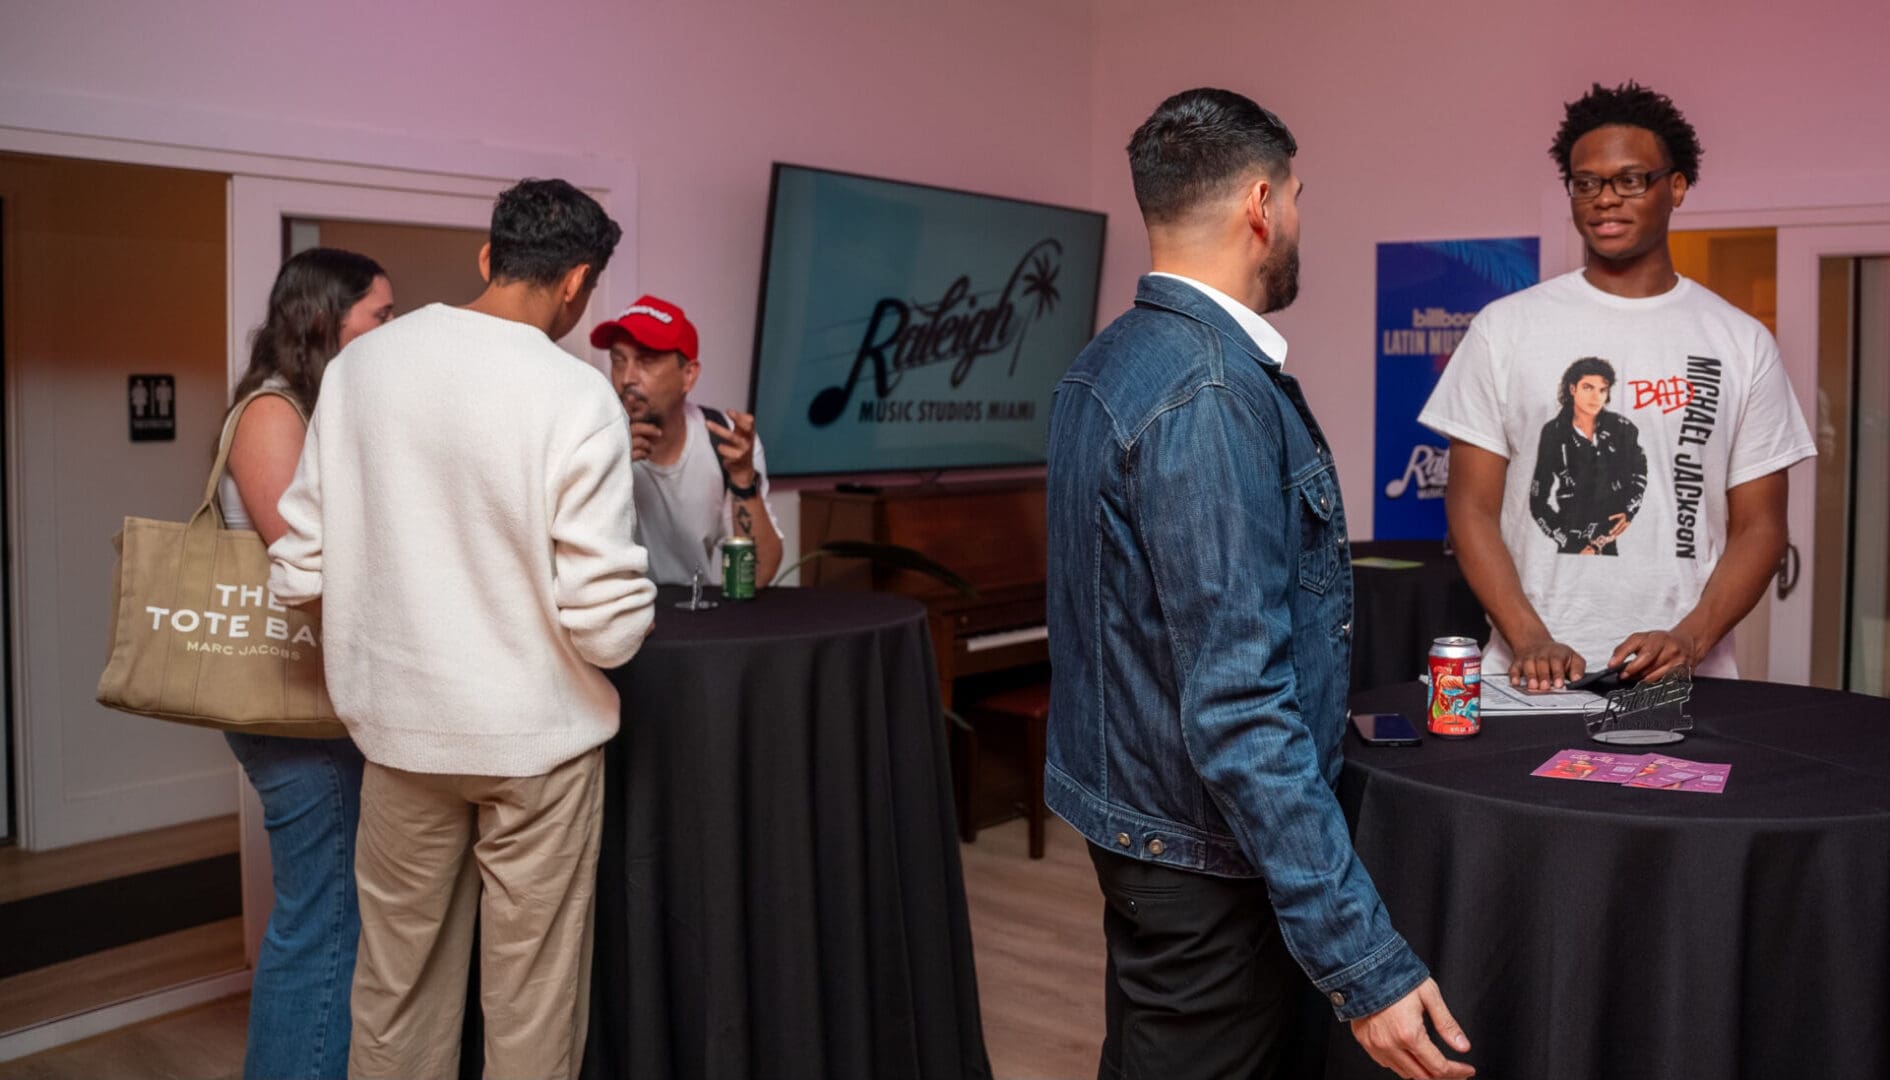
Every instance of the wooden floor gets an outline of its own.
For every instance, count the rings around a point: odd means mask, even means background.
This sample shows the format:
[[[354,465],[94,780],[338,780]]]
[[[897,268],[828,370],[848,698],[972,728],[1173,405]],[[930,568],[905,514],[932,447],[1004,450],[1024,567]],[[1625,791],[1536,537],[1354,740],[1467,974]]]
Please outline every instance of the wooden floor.
[[[242,970],[246,964],[242,919],[237,916],[105,950],[0,979],[0,1034],[117,1003],[206,977]]]
[[[1047,831],[1045,859],[1027,859],[1025,826],[1021,819],[982,831],[976,843],[961,847],[974,944],[986,1041],[995,1075],[1000,1080],[1067,1080],[1094,1076],[1103,1029],[1101,900],[1081,837],[1053,818]],[[0,1066],[0,1080],[89,1080],[97,1077],[222,1079],[240,1074],[247,1017],[247,1001],[239,996]]]
[[[112,948],[0,979],[0,1034],[86,1011],[207,976],[242,969],[245,963],[241,919],[232,918]],[[6,903],[238,852],[240,827],[234,814],[211,819],[33,854],[12,846],[0,848],[0,903]]]
[[[1082,837],[1053,816],[1046,827],[1046,851],[1043,860],[1028,859],[1025,822],[1018,820],[981,831],[975,843],[961,846],[987,1048],[997,1080],[1058,1080],[1095,1076],[1104,1029],[1103,986],[1105,964],[1101,896]]]
[[[0,904],[25,898],[237,852],[241,833],[236,815],[231,815],[33,854],[14,846],[0,847]]]
[[[246,1038],[248,999],[239,995],[12,1062],[0,1063],[0,1080],[236,1080],[241,1077]]]

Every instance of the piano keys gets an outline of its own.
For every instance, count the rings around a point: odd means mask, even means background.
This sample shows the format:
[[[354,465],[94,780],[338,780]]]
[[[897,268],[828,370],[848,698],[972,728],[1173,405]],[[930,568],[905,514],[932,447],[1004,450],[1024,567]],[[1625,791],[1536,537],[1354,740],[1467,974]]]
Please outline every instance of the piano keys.
[[[801,491],[801,544],[804,552],[834,539],[902,545],[920,552],[970,580],[979,594],[970,598],[925,575],[855,560],[817,560],[802,567],[804,585],[899,592],[927,604],[943,704],[952,707],[954,682],[962,677],[1045,663],[1048,659],[1045,599],[1046,549],[1044,482],[1041,476],[959,484],[928,484],[892,487],[872,492],[808,490]]]

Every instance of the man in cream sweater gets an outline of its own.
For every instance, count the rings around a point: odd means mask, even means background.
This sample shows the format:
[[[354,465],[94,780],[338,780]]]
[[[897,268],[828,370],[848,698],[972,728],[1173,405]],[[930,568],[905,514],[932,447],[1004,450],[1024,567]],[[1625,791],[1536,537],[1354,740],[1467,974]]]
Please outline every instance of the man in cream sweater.
[[[655,585],[625,523],[634,519],[629,427],[606,378],[553,343],[574,328],[621,234],[597,203],[564,181],[524,181],[499,197],[480,265],[489,287],[466,308],[433,304],[356,340],[329,365],[293,483],[278,505],[289,531],[272,546],[271,589],[287,603],[322,599],[329,693],[366,759],[355,871],[363,926],[355,971],[350,1077],[455,1076],[475,917],[479,918],[487,1075],[546,1077],[576,1076],[587,1030],[591,922],[603,789],[601,745],[618,730],[618,697],[599,669],[627,662],[651,628]]]

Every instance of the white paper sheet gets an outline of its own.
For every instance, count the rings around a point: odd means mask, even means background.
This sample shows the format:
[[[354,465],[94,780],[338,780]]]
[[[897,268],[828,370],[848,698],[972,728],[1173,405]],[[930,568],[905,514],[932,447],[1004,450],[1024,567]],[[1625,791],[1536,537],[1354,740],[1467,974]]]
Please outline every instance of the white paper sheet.
[[[1511,686],[1507,674],[1485,673],[1482,678],[1481,711],[1484,716],[1558,712],[1580,713],[1590,706],[1604,701],[1600,695],[1586,690],[1568,690],[1533,692]]]

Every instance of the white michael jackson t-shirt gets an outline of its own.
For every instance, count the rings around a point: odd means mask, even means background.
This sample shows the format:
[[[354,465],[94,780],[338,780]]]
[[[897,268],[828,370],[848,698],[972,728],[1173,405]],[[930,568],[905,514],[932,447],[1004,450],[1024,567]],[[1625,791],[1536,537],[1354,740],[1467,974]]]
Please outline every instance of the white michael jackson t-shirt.
[[[635,462],[633,491],[636,508],[637,541],[649,550],[651,578],[661,585],[690,584],[699,571],[705,584],[721,584],[721,541],[735,532],[732,506],[702,410],[692,402],[684,402],[686,442],[677,462],[663,466],[647,459]],[[754,529],[771,528],[778,537],[782,534],[769,495],[765,454],[757,432],[753,458],[759,481],[759,493],[768,517],[767,523],[754,522]]]
[[[1527,597],[1556,639],[1576,649],[1591,668],[1605,665],[1614,648],[1633,631],[1670,628],[1694,608],[1726,544],[1728,490],[1816,454],[1772,337],[1762,324],[1686,277],[1662,296],[1630,299],[1604,293],[1576,270],[1490,304],[1475,318],[1419,417],[1420,424],[1509,460],[1500,528]],[[1606,405],[1591,419],[1577,412],[1584,395],[1567,393],[1564,384],[1597,377],[1608,386]],[[1730,634],[1700,664],[1699,675],[1736,675]],[[1485,657],[1486,669],[1506,670],[1512,653],[1495,632]]]

